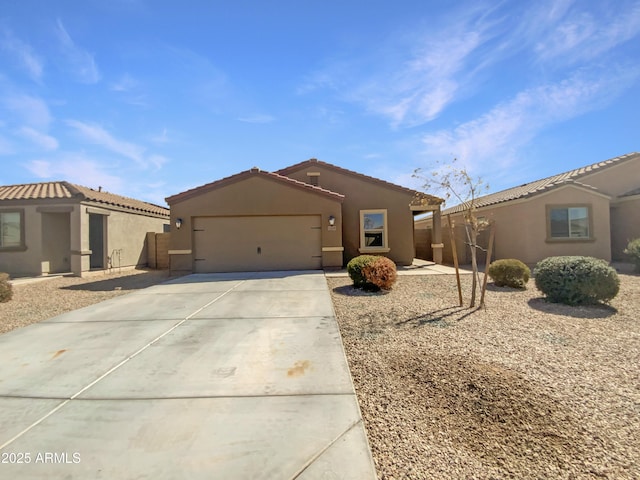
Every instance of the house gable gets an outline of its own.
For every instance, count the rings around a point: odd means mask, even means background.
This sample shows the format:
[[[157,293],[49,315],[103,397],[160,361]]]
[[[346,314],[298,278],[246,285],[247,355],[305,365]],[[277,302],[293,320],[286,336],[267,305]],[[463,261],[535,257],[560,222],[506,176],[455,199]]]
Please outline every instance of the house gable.
[[[342,213],[343,219],[343,243],[345,251],[345,262],[363,253],[384,254],[400,265],[411,264],[415,255],[415,247],[413,239],[413,215],[418,212],[412,210],[412,205],[423,211],[438,210],[443,200],[435,197],[314,159],[311,159],[278,171],[279,175],[285,175],[298,181],[307,182],[310,176],[317,178],[317,183],[320,187],[344,194]],[[372,231],[368,233],[364,233],[364,222],[368,219],[379,219],[385,222],[384,228],[379,230],[377,240],[372,240],[376,234]],[[365,245],[367,236],[376,245]]]
[[[318,187],[275,173],[263,171],[255,167],[250,170],[245,171],[186,191],[166,198],[167,203],[171,205],[226,187],[253,177],[259,177],[266,180],[279,183],[283,186],[294,188],[310,193],[320,195],[340,201],[344,198],[344,195],[330,191],[330,190]]]
[[[343,193],[347,197],[357,186],[361,189],[373,188],[379,191],[395,192],[405,195],[409,202],[417,207],[424,206],[426,210],[435,209],[443,203],[443,199],[363,174],[313,158],[279,170],[275,173],[308,183],[313,177],[319,186],[323,186],[337,192]]]
[[[303,255],[309,252],[302,247],[306,237],[302,235],[300,241],[296,243],[297,228],[308,220],[317,234],[316,239],[322,267],[342,266],[342,195],[279,175],[261,171],[256,168],[167,198],[171,208],[172,226],[179,220],[180,227],[172,230],[170,249],[172,269],[180,271],[205,271],[208,267],[217,272],[219,268],[241,270],[273,267],[282,259],[281,264],[289,268],[296,263],[289,258],[297,248]],[[288,256],[277,243],[291,245]],[[277,258],[271,257],[267,262],[267,256],[276,254]],[[237,243],[230,242],[230,238],[237,238]]]

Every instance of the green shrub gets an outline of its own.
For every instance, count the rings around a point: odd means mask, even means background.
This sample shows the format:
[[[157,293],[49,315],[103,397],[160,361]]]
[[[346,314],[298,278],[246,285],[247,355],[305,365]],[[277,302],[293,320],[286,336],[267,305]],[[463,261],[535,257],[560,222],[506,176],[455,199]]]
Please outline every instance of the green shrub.
[[[8,302],[12,297],[13,293],[12,286],[9,282],[9,275],[5,273],[0,273],[0,303],[4,302]]]
[[[365,287],[368,282],[361,269],[374,262],[378,257],[373,255],[360,255],[350,260],[347,265],[347,271],[349,276],[353,282],[354,287],[359,288]]]
[[[544,293],[549,301],[571,305],[594,304],[600,302],[608,302],[616,296],[619,290],[619,279],[615,270],[605,261],[591,257],[575,256],[562,256],[560,257],[549,257],[539,262],[534,269],[535,283],[536,287]]]
[[[635,265],[635,271],[640,274],[640,237],[629,242],[626,249],[625,248],[624,253],[630,257],[632,261]]]
[[[508,286],[514,288],[524,289],[530,277],[530,270],[528,266],[519,260],[515,259],[501,259],[491,263],[488,270],[488,275],[493,280],[495,285],[499,287]]]
[[[397,279],[397,272],[395,263],[387,257],[379,256],[371,263],[369,263],[362,268],[362,272],[367,282],[374,285],[379,289],[390,290]]]

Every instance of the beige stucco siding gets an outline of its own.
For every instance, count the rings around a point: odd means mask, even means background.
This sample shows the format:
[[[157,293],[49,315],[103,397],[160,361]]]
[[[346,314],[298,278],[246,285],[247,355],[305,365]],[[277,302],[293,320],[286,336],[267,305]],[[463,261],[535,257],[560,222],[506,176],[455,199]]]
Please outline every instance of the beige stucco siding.
[[[640,187],[640,160],[636,157],[635,159],[617,164],[604,169],[596,169],[593,173],[580,178],[580,182],[597,188],[600,192],[608,195],[614,197],[621,195]]]
[[[275,216],[316,215],[320,217],[321,246],[341,249],[342,243],[340,232],[342,225],[342,215],[341,204],[338,199],[298,187],[288,185],[283,181],[274,180],[267,176],[256,173],[234,182],[200,192],[182,199],[171,201],[171,220],[172,230],[170,242],[171,266],[172,271],[194,271],[193,219],[197,217]],[[341,266],[341,251],[322,251],[322,267]],[[335,218],[335,229],[330,229],[328,223],[330,215]],[[176,218],[182,218],[182,225],[180,229],[175,228]]]
[[[629,241],[640,237],[640,194],[632,197],[624,197],[618,202],[612,205],[611,212],[611,240],[612,256],[614,260],[628,260],[623,252]]]
[[[546,257],[565,255],[579,255],[592,256],[611,261],[611,245],[609,231],[610,218],[609,211],[609,198],[598,193],[570,185],[563,187],[529,198],[477,210],[477,215],[495,223],[495,238],[493,259],[516,258],[528,264],[534,264]],[[587,240],[554,240],[548,238],[547,208],[553,206],[569,206],[589,206],[591,214],[591,237]],[[456,227],[456,246],[461,263],[470,263],[470,258],[463,227],[462,215],[453,215],[452,219]],[[452,261],[448,227],[444,227],[445,244],[444,257],[447,264]],[[488,240],[488,230],[481,233],[479,244],[485,248]],[[428,221],[422,224],[428,227]],[[479,258],[485,259],[482,253]]]
[[[106,253],[111,262],[111,267],[140,266],[147,264],[146,236],[147,232],[163,232],[163,226],[169,223],[168,219],[138,215],[120,211],[111,211],[107,221],[107,246]]]
[[[309,177],[306,173],[319,173],[318,186],[346,195],[342,206],[343,226],[342,231],[345,262],[360,254],[360,210],[387,209],[389,253],[383,253],[399,265],[410,265],[415,255],[413,236],[413,216],[409,206],[413,198],[413,194],[373,181],[366,180],[356,175],[339,172],[317,164],[286,174],[290,177],[300,181],[309,182]]]
[[[147,262],[145,243],[146,233],[150,231],[162,232],[169,219],[131,213],[126,211],[104,208],[103,204],[95,203],[82,204],[55,200],[38,200],[27,203],[4,204],[0,210],[19,210],[24,212],[24,249],[19,251],[0,251],[0,271],[6,271],[15,276],[34,276],[53,273],[72,272],[78,275],[90,270],[89,227],[89,211],[104,213],[107,219],[105,234],[105,269],[109,266],[107,261],[116,249],[122,249],[120,267],[143,265]]]

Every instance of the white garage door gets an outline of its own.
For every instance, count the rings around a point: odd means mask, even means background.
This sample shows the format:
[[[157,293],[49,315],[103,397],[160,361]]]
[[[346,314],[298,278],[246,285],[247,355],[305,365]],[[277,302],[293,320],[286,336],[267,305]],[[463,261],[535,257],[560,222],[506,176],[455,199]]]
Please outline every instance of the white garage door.
[[[213,272],[246,271],[292,270],[320,269],[322,264],[321,251],[321,218],[318,214],[308,216],[252,216],[230,217],[194,217],[194,271],[198,273]]]

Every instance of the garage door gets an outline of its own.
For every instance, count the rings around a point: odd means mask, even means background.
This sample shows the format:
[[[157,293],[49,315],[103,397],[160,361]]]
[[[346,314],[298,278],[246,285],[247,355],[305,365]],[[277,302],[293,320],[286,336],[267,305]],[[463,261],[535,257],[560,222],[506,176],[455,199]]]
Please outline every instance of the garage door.
[[[321,217],[317,215],[309,216],[253,216],[231,217],[194,217],[194,271],[199,273],[212,272],[320,269],[322,264],[321,251]]]

